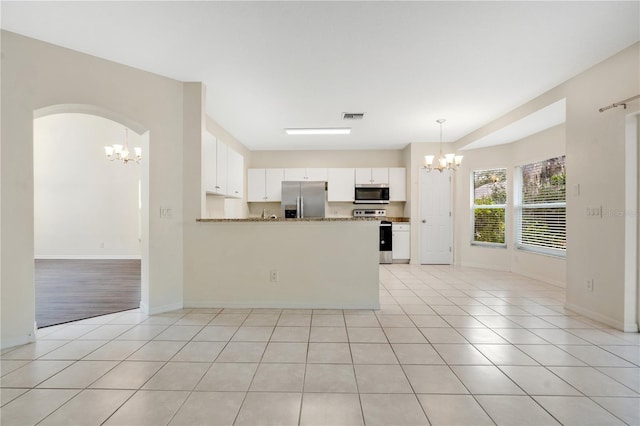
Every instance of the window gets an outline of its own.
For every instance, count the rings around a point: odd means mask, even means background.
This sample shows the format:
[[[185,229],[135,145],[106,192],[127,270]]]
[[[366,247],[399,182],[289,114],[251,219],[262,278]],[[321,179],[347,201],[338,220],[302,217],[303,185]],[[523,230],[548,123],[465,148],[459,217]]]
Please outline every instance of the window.
[[[506,169],[492,169],[488,170],[473,171],[473,233],[472,244],[483,244],[501,246],[506,246],[505,237],[505,224],[506,202],[507,197],[506,188]]]
[[[565,156],[561,156],[519,167],[516,174],[517,178],[516,192],[517,196],[515,205],[517,214],[516,219],[516,248],[561,256],[566,255],[566,183]]]

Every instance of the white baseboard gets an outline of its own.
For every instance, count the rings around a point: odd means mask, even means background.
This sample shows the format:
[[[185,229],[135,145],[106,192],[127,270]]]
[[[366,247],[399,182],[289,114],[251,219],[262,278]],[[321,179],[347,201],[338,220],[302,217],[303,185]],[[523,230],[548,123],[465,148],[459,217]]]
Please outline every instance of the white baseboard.
[[[55,259],[64,260],[131,260],[129,259],[138,260],[142,259],[140,255],[36,255],[33,257],[37,260],[57,260]]]
[[[520,275],[529,278],[533,279],[565,289],[566,289],[566,283],[564,282],[553,280],[543,276],[533,273],[528,273],[520,271],[511,271],[512,273]]]
[[[588,318],[602,323],[621,331],[628,332],[638,332],[638,323],[625,323],[601,314],[590,310],[586,308],[575,305],[574,304],[566,303],[565,306],[566,309],[573,311]]]
[[[21,336],[7,339],[2,339],[0,342],[0,349],[4,349],[22,345],[30,343],[35,341],[35,334],[29,334]]]
[[[148,315],[152,315],[157,314],[183,309],[184,305],[183,303],[178,303],[154,307],[150,307],[145,303],[141,301],[140,304],[140,308],[142,312]]]
[[[248,309],[252,308],[287,309],[373,309],[375,310],[380,309],[379,303],[367,304],[348,304],[350,303],[340,304],[304,303],[292,303],[266,302],[262,301],[258,302],[236,302],[204,301],[184,301],[184,308],[233,308]]]
[[[455,265],[457,266],[474,268],[490,270],[494,271],[507,272],[512,272],[507,268],[500,268],[482,263],[466,262],[462,262],[458,264]]]

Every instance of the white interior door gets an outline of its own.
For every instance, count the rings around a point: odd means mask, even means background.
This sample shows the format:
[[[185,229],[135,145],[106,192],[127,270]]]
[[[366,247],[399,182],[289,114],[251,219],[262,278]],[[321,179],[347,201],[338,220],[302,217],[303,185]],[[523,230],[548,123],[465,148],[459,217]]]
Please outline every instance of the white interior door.
[[[451,172],[446,170],[441,173],[435,170],[428,172],[424,169],[420,169],[420,264],[451,264],[453,248],[452,233]]]

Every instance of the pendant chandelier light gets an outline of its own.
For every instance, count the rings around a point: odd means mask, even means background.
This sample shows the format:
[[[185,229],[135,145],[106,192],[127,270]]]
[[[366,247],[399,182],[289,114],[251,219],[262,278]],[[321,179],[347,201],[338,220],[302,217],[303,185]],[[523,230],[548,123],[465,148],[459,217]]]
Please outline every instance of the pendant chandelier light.
[[[461,164],[463,157],[462,155],[456,155],[452,153],[447,154],[443,155],[442,148],[442,125],[447,119],[439,119],[435,121],[440,125],[440,146],[439,155],[436,166],[433,165],[435,157],[434,155],[425,155],[425,164],[424,168],[429,172],[433,170],[437,170],[441,172],[446,169],[456,171]]]
[[[128,145],[128,128],[125,127],[125,141],[124,146],[119,144],[114,144],[111,146],[105,146],[105,152],[106,156],[110,161],[119,160],[123,161],[125,164],[133,160],[136,163],[140,163],[142,156],[142,151],[141,147],[134,147],[134,152],[135,156],[131,157]]]

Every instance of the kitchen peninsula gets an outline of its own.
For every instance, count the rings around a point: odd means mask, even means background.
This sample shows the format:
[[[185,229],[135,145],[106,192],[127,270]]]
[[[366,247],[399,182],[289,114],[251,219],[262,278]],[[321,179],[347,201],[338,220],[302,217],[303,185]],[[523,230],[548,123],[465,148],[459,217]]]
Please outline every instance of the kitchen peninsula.
[[[184,258],[185,270],[194,271],[184,285],[184,306],[189,307],[305,308],[328,309],[379,309],[379,221],[368,218],[328,218],[272,219],[249,218],[245,219],[198,219],[195,224],[199,245],[198,250],[207,255]]]

